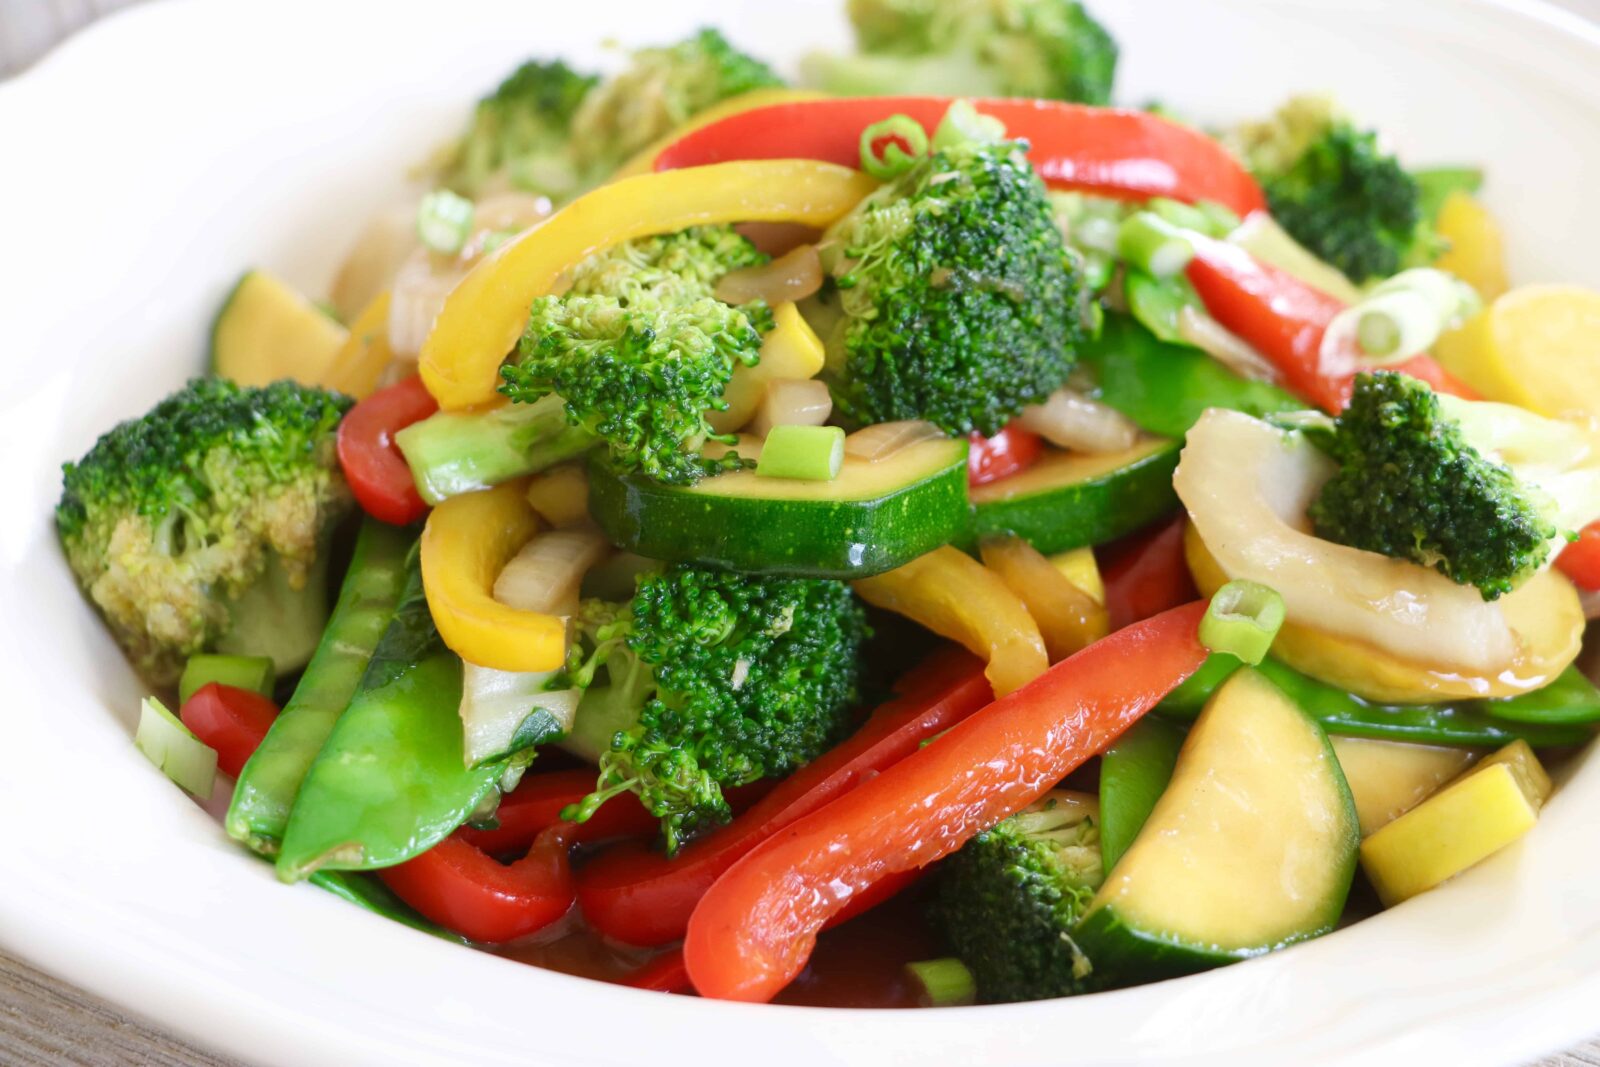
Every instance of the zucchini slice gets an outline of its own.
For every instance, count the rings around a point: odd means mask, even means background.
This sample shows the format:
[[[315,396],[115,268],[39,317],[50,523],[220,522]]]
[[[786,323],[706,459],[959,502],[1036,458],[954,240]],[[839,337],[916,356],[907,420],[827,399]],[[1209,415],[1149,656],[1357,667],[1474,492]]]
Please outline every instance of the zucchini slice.
[[[245,273],[226,298],[214,321],[210,341],[209,372],[245,386],[262,386],[284,378],[308,385],[323,385],[334,360],[349,335],[347,330],[287,283],[263,270],[252,270]]]
[[[1261,674],[1248,668],[1239,670],[1210,700],[1183,746],[1172,778],[1135,841],[1112,870],[1081,920],[1076,940],[1093,964],[1096,985],[1121,985],[1187,974],[1256,955],[1330,931],[1340,917],[1354,875],[1359,839],[1357,813],[1339,763],[1321,728]]]
[[[589,511],[604,533],[619,547],[645,557],[778,575],[857,579],[890,570],[961,537],[968,526],[966,441],[939,437],[918,442],[871,463],[847,455],[838,476],[830,481],[799,481],[763,477],[748,468],[708,478],[691,487],[665,486],[638,475],[621,474],[599,453],[590,460]]]
[[[1178,461],[1180,442],[1157,437],[1120,452],[1088,455],[1052,450],[1035,465],[1015,475],[971,490],[974,535],[1016,533],[1046,555],[1106,542],[1149,524],[1179,507],[1171,480]]]

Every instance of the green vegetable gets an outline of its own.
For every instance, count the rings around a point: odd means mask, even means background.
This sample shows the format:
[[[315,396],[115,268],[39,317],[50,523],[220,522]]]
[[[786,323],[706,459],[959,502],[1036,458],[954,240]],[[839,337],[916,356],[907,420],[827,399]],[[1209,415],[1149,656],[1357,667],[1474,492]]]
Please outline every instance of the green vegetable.
[[[1411,173],[1421,192],[1421,212],[1424,218],[1431,222],[1435,221],[1444,202],[1453,192],[1476,194],[1483,184],[1484,174],[1481,168],[1461,167],[1424,168]]]
[[[1169,278],[1179,274],[1194,256],[1194,247],[1183,231],[1152,210],[1130,214],[1120,225],[1117,234],[1116,255],[1130,266],[1157,279]]]
[[[1039,403],[1064,383],[1087,329],[1081,275],[1055,224],[1042,184],[1015,142],[965,144],[937,151],[867,198],[825,233],[821,249],[828,272],[823,290],[809,302],[808,315],[829,343],[825,374],[838,412],[851,422],[863,424],[925,418],[950,434],[994,433],[1027,405]]]
[[[973,1004],[976,996],[976,984],[972,973],[960,959],[948,957],[939,959],[911,962],[906,965],[907,976],[920,991],[920,1002],[927,1007],[947,1007]]]
[[[1181,330],[1181,318],[1185,308],[1203,314],[1205,309],[1191,283],[1181,274],[1160,279],[1134,266],[1123,271],[1124,295],[1130,315],[1163,342],[1192,347]]]
[[[55,524],[72,571],[138,669],[155,685],[173,684],[190,655],[210,651],[270,656],[282,672],[305,664],[326,621],[325,548],[332,526],[349,511],[350,497],[334,458],[334,432],[350,401],[341,395],[284,381],[262,388],[244,388],[219,379],[196,379],[141,417],[109,430],[79,462],[65,464]]]
[[[764,574],[821,578],[860,578],[887,571],[961,537],[969,524],[966,441],[935,436],[872,462],[845,455],[836,478],[827,482],[797,482],[763,478],[748,469],[722,474],[684,488],[665,486],[639,475],[625,475],[598,454],[590,461],[590,513],[607,537],[623,548],[647,557]]]
[[[845,435],[842,428],[831,426],[779,425],[772,428],[765,439],[756,468],[757,474],[764,477],[812,481],[831,481],[838,476],[844,456]]]
[[[265,856],[276,853],[301,783],[341,713],[350,702],[399,601],[406,575],[405,558],[416,534],[369,519],[363,522],[334,611],[321,641],[290,698],[241,773],[224,824],[229,835]]]
[[[1370,289],[1356,304],[1340,313],[1329,326],[1330,335],[1352,335],[1370,364],[1392,365],[1407,360],[1429,349],[1445,330],[1457,326],[1481,310],[1481,301],[1473,287],[1445,272],[1424,267],[1402,272]]]
[[[395,442],[411,469],[419,493],[426,502],[435,505],[452,496],[487,488],[549,467],[587,451],[599,441],[590,431],[572,424],[559,397],[549,396],[529,403],[500,406],[481,411],[440,411],[395,433]]]
[[[570,814],[581,822],[612,796],[631,790],[660,821],[669,853],[687,836],[731,817],[723,789],[770,777],[783,777],[825,750],[846,732],[857,696],[861,646],[867,632],[862,608],[844,583],[785,578],[764,578],[673,565],[657,573],[640,573],[632,601],[585,600],[572,620],[572,643],[566,676],[551,687],[585,689],[567,746],[600,765],[596,791]]]
[[[582,190],[585,181],[568,143],[575,110],[598,81],[594,76],[579,74],[560,61],[528,61],[517,68],[488,96],[478,102],[469,128],[450,151],[439,172],[439,184],[467,197],[479,197],[503,176],[516,188],[562,200]]]
[[[880,180],[890,180],[910,169],[928,152],[929,140],[927,133],[918,122],[901,113],[863,128],[860,140],[860,154],[863,171]],[[905,141],[905,148],[901,146],[900,141]]]
[[[1261,183],[1273,215],[1298,242],[1357,282],[1392,275],[1404,267],[1429,264],[1443,248],[1424,213],[1419,183],[1379,143],[1376,133],[1358,128],[1325,97],[1305,96],[1291,99],[1270,120],[1244,125],[1230,135],[1230,143]]]
[[[463,663],[463,697],[459,707],[465,763],[474,768],[511,757],[560,738],[570,730],[579,694],[576,690],[550,691],[549,683],[559,672],[509,672]]]
[[[1247,664],[1259,664],[1265,656],[1285,619],[1284,600],[1276,591],[1260,583],[1243,580],[1234,580],[1226,583],[1212,596],[1198,631],[1199,641],[1211,651],[1230,654]]]
[[[414,551],[399,601],[354,694],[306,774],[294,802],[276,862],[280,879],[300,881],[319,869],[367,870],[392,866],[416,856],[447,836],[491,796],[505,768],[500,763],[469,769],[463,755],[461,722],[458,713],[462,692],[462,662],[444,646],[433,625]]]
[[[1302,410],[1304,402],[1274,385],[1245,379],[1193,348],[1161,342],[1146,328],[1128,316],[1107,314],[1100,336],[1086,343],[1080,358],[1097,383],[1092,397],[1124,414],[1144,430],[1169,437],[1182,437],[1206,409],[1216,407],[1241,411],[1258,417],[1277,412]]]
[[[1024,1001],[1082,992],[1091,967],[1075,940],[1074,927],[1103,879],[1098,828],[1091,801],[1079,794],[1056,792],[971,840],[939,866],[932,915],[935,927],[975,977],[978,998],[985,1003]]]
[[[202,654],[190,657],[179,680],[179,702],[181,707],[199,689],[212,682],[252,691],[269,698],[273,695],[275,676],[273,661],[269,657]]]
[[[847,9],[856,33],[859,54],[843,56],[812,55],[803,62],[807,79],[834,94],[854,96],[935,94],[974,97],[1040,97],[1099,104],[1109,101],[1119,51],[1111,35],[1075,0],[1013,0],[1003,3],[972,3],[967,0],[851,0]]]
[[[398,897],[373,875],[353,871],[319,870],[310,876],[308,881],[342,899],[375,914],[439,938],[461,944],[471,944],[468,940],[423,917]]]
[[[715,283],[728,271],[765,262],[766,258],[728,226],[691,228],[676,234],[627,242],[577,266],[571,288],[564,295],[536,297],[516,358],[502,368],[503,392],[516,404],[530,404],[553,393],[562,397],[569,422],[598,437],[619,466],[668,484],[689,485],[706,475],[744,465],[735,454],[711,461],[698,451],[706,440],[717,439],[707,420],[707,412],[725,408],[723,393],[737,366],[752,366],[759,360],[763,332],[771,325],[770,309],[758,302],[737,309],[714,298]]]
[[[419,203],[416,221],[417,236],[422,245],[432,252],[445,255],[455,255],[461,251],[471,234],[474,214],[474,205],[471,201],[446,189],[441,189],[425,194]]]
[[[1168,720],[1148,716],[1139,721],[1116,741],[1101,758],[1099,789],[1101,822],[1100,839],[1104,867],[1109,873],[1137,837],[1171,778],[1185,735],[1183,728]]]
[[[142,700],[139,720],[134,739],[136,747],[176,785],[200,799],[209,799],[214,783],[217,764],[217,753],[202,742],[155,697],[146,697]]]

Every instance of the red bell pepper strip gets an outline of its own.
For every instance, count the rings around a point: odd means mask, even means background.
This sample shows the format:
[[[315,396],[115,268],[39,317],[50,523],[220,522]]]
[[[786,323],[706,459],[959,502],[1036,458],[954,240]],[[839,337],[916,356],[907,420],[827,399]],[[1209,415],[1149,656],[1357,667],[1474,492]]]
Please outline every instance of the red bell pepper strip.
[[[456,832],[456,836],[487,853],[498,854],[526,850],[541,831],[561,821],[563,809],[582,800],[595,789],[596,773],[591,767],[526,775],[514,790],[501,799],[494,815],[499,825],[494,829],[476,829],[465,825]],[[660,822],[640,805],[635,795],[630,793],[615,797],[603,805],[585,822],[574,826],[571,832],[572,843],[585,843],[615,837],[648,835],[658,828]]]
[[[721,829],[681,850],[672,860],[641,845],[625,843],[605,851],[579,873],[578,901],[590,925],[605,935],[633,945],[659,945],[682,938],[697,902],[724,871],[771,836],[917,751],[918,746],[994,700],[980,661],[963,651],[949,649],[911,674],[902,693],[876,710],[851,737],[777,785],[766,797]]]
[[[667,993],[686,992],[691,988],[681,948],[673,948],[654,958],[619,980],[618,984],[633,988]]]
[[[702,898],[690,920],[683,950],[690,977],[701,996],[748,1001],[768,1001],[804,968],[819,929],[852,898],[888,875],[923,867],[961,847],[968,839],[1036,800],[1085,761],[1100,752],[1207,658],[1196,632],[1206,604],[1197,601],[1116,632],[1050,668],[1045,674],[959,723],[939,739],[772,838],[731,867]]]
[[[1356,350],[1322,353],[1323,338],[1332,319],[1347,306],[1340,300],[1273,266],[1257,260],[1241,247],[1195,234],[1189,238],[1197,251],[1186,272],[1208,313],[1223,326],[1253,346],[1282,374],[1286,388],[1335,415],[1349,402],[1355,375],[1362,367]],[[1477,395],[1426,355],[1418,355],[1391,368],[1426,381],[1437,391],[1472,399]]]
[[[398,431],[433,414],[439,407],[418,376],[377,391],[356,404],[343,418],[337,434],[337,454],[345,476],[361,509],[381,521],[403,526],[420,520],[429,510],[416,489],[413,475],[393,439]]]
[[[210,682],[193,693],[180,709],[180,719],[204,744],[218,752],[217,768],[230,777],[237,778],[244,765],[262,741],[279,713],[279,707],[269,699],[253,691]]]
[[[506,866],[459,836],[451,836],[415,858],[377,873],[387,886],[421,915],[476,942],[499,943],[535,932],[565,915],[575,900],[568,854],[572,841],[570,824],[556,824],[541,833],[525,857]]]
[[[976,487],[1003,479],[1028,468],[1037,461],[1043,450],[1042,439],[1037,435],[1014,422],[1002,427],[994,436],[986,437],[975,431],[969,434],[970,446],[968,456],[969,487]]]
[[[1105,603],[1113,631],[1190,601],[1199,596],[1187,566],[1183,541],[1185,517],[1178,517],[1132,535],[1098,551],[1105,590]]]
[[[1255,180],[1221,144],[1195,130],[1145,112],[1103,108],[1048,100],[986,99],[971,101],[979,112],[999,118],[1010,137],[1029,141],[1028,157],[1046,184],[1130,199],[1166,197],[1189,202],[1212,200],[1243,216],[1265,207],[1265,199]],[[776,105],[738,113],[690,132],[658,153],[653,166],[659,171],[737,160],[804,158],[860,167],[860,135],[865,128],[894,114],[905,114],[931,132],[936,129],[954,97],[877,97],[848,99],[824,99]]]
[[[1577,540],[1568,545],[1557,557],[1556,566],[1577,585],[1588,591],[1600,590],[1600,521],[1582,529]]]

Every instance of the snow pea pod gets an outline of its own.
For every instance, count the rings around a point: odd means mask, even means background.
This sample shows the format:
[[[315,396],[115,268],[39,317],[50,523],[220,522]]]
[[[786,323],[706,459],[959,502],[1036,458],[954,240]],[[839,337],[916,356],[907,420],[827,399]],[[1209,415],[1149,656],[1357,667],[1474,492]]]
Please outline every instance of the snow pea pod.
[[[459,708],[462,689],[462,661],[445,647],[431,619],[414,553],[403,594],[354,696],[307,773],[294,804],[277,861],[278,875],[286,881],[299,881],[319,869],[368,870],[396,865],[430,848],[462,823],[494,789],[505,768],[502,761],[469,770],[464,759]]]
[[[425,918],[398,897],[374,875],[353,871],[321,870],[312,875],[309,882],[348,902],[375,914],[436,937],[462,944],[470,944],[468,940]]]
[[[1281,411],[1304,409],[1305,403],[1278,387],[1239,376],[1199,350],[1185,345],[1166,343],[1128,315],[1107,314],[1100,335],[1080,348],[1080,360],[1094,372],[1098,387],[1096,397],[1151,433],[1181,438],[1206,409],[1218,406],[1258,416]]]
[[[1104,753],[1101,762],[1099,787],[1100,809],[1100,839],[1103,868],[1108,874],[1139,833],[1171,779],[1186,733],[1182,727],[1169,719],[1146,717],[1135,724]]]
[[[225,821],[228,834],[264,856],[276,854],[302,781],[339,717],[349,703],[394,612],[405,584],[407,551],[417,533],[367,519],[361,527],[339,597],[323,637],[291,697],[240,774]]]

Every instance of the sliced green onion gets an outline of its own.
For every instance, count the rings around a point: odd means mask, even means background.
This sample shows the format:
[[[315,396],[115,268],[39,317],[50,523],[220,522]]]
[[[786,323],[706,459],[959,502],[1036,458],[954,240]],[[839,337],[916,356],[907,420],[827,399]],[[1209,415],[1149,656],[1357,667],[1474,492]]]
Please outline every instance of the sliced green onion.
[[[1211,217],[1200,207],[1165,197],[1157,197],[1151,199],[1144,205],[1145,209],[1176,227],[1210,234],[1212,229]]]
[[[757,476],[814,481],[828,481],[837,477],[844,457],[845,434],[841,427],[791,425],[773,426],[762,447],[756,470]]]
[[[912,118],[903,114],[897,114],[865,128],[862,132],[859,145],[862,169],[875,178],[888,181],[911,169],[922,158],[928,154],[929,140],[924,128]]]
[[[449,255],[459,253],[466,243],[471,233],[474,214],[473,202],[450,191],[441,189],[426,194],[419,204],[416,222],[418,237],[422,244],[432,252]]]
[[[958,100],[950,105],[935,132],[932,145],[935,152],[968,145],[993,144],[1005,140],[1006,129],[1002,121],[995,117],[979,113],[970,101]]]
[[[273,693],[275,678],[274,661],[269,657],[214,654],[199,654],[189,658],[179,681],[180,706],[202,687],[213,682],[232,687],[249,690],[270,698]]]
[[[1123,221],[1117,230],[1116,254],[1130,265],[1160,279],[1173,277],[1183,270],[1194,256],[1194,247],[1184,231],[1153,212],[1137,212]]]
[[[1115,260],[1107,253],[1095,250],[1079,253],[1081,260],[1081,268],[1085,285],[1091,292],[1098,292],[1106,288],[1111,282],[1115,269]]]
[[[1198,636],[1202,645],[1214,652],[1230,654],[1250,665],[1259,664],[1266,655],[1285,619],[1285,606],[1281,595],[1268,586],[1247,580],[1233,580],[1221,587],[1212,598],[1199,627]]]
[[[211,798],[217,767],[217,752],[205,745],[156,698],[147,697],[142,700],[140,716],[134,739],[135,745],[159,769],[181,788],[202,800]]]
[[[1242,223],[1241,218],[1226,206],[1212,200],[1201,200],[1194,206],[1208,219],[1209,227],[1204,231],[1215,237],[1223,238],[1235,231]]]
[[[1354,343],[1373,365],[1391,365],[1408,359],[1430,348],[1443,332],[1480,311],[1482,301],[1471,287],[1446,272],[1428,268],[1406,270],[1377,285],[1355,305],[1342,311],[1330,324],[1324,339],[1324,351]]]
[[[907,974],[920,991],[920,998],[924,1006],[933,1007],[963,1006],[973,1004],[976,998],[976,984],[972,973],[960,959],[950,957],[906,963]]]

